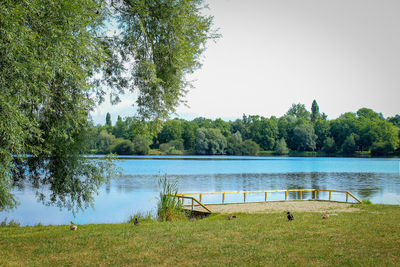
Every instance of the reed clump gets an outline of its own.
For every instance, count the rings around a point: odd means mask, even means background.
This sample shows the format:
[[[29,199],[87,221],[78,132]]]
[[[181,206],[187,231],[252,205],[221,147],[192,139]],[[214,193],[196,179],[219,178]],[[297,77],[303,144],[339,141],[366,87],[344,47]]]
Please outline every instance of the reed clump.
[[[187,217],[180,203],[179,204],[176,197],[178,190],[178,186],[177,181],[172,181],[168,180],[166,174],[164,177],[160,178],[159,182],[160,190],[157,212],[158,219],[161,221],[172,221],[183,220],[187,219]]]

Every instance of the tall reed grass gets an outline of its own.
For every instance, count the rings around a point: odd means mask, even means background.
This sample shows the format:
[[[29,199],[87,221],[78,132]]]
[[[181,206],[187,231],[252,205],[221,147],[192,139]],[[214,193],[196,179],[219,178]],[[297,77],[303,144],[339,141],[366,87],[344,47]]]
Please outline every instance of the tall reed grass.
[[[167,178],[167,174],[165,176],[159,179],[160,194],[159,197],[157,213],[159,220],[163,221],[167,221],[180,220],[186,219],[186,216],[182,207],[177,201],[176,197],[178,190],[178,186],[176,181],[169,181]]]

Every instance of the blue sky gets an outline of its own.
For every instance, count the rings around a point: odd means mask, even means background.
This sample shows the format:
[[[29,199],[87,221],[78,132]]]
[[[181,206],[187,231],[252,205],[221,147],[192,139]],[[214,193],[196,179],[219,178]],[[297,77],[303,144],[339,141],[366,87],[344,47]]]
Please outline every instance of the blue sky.
[[[318,101],[321,112],[325,112],[331,120],[346,112],[354,112],[363,106],[371,108],[387,117],[400,113],[397,102],[400,96],[400,0],[337,0],[333,1],[321,0],[209,0],[207,14],[214,15],[215,25],[223,36],[216,42],[209,42],[208,47],[202,58],[203,67],[188,78],[195,80],[194,85],[185,98],[189,107],[182,105],[178,107],[176,116],[187,119],[199,117],[231,119],[240,118],[242,114],[261,115],[266,117],[283,115],[293,103],[304,103],[309,109],[314,98]],[[123,117],[134,115],[134,95],[130,94],[123,97],[121,104],[113,106],[105,102],[92,113],[94,122],[104,124],[106,112],[110,112],[114,122],[118,114]]]

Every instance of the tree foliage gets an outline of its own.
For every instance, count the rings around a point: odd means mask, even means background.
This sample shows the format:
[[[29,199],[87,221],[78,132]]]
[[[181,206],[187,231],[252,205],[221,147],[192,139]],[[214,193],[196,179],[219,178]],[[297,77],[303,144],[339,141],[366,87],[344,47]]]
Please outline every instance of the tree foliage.
[[[303,124],[298,126],[297,125],[294,129],[293,134],[293,141],[298,151],[312,151],[316,149],[316,141],[317,137],[315,134],[314,129],[311,124]]]
[[[226,149],[218,153],[230,155],[247,155],[250,147],[257,148],[254,143],[263,149],[274,150],[276,154],[286,154],[290,151],[322,151],[328,154],[341,153],[346,150],[343,145],[350,135],[353,135],[355,145],[350,154],[356,151],[371,151],[371,154],[382,153],[389,154],[399,148],[398,128],[391,121],[393,117],[386,120],[377,113],[368,109],[363,108],[355,113],[346,113],[334,120],[326,120],[322,116],[314,121],[308,120],[290,115],[285,115],[279,118],[272,117],[268,118],[252,115],[243,115],[242,119],[238,119],[234,121],[223,121],[219,119],[214,120],[203,118],[197,118],[191,121],[180,119],[167,120],[156,137],[147,139],[152,148],[160,148],[161,152],[168,154],[195,153],[209,153],[202,151],[196,151],[196,133],[199,128],[212,129],[226,132],[224,136],[227,142]],[[135,118],[128,117],[120,121],[125,124],[123,127],[127,132],[122,133],[123,136],[129,136],[128,140],[133,140],[133,136],[152,136],[149,130],[151,122],[139,121]],[[90,131],[94,133],[101,133],[97,139],[102,141],[105,137],[103,132],[107,124]],[[380,150],[381,144],[389,142],[392,149]],[[97,147],[99,153],[102,151],[101,147]],[[136,148],[134,153],[138,154]],[[373,152],[371,150],[384,152]],[[101,144],[100,141],[94,144]],[[91,147],[94,151],[96,147]],[[251,150],[253,155],[255,150]],[[114,128],[119,127],[115,124]]]
[[[274,154],[281,155],[285,155],[289,153],[289,150],[286,143],[285,139],[282,137],[276,144],[274,152],[276,153]]]
[[[113,89],[112,100],[117,101],[119,93],[136,90],[138,112],[143,118],[164,119],[180,103],[188,85],[185,75],[200,67],[200,56],[208,39],[218,37],[211,29],[212,18],[202,14],[203,3],[199,0],[167,1],[137,1],[119,0],[109,1],[87,0],[27,0],[21,1],[5,0],[0,3],[0,167],[0,210],[14,207],[16,203],[10,193],[12,182],[30,181],[38,187],[49,186],[50,196],[38,195],[44,203],[54,203],[61,206],[82,208],[93,199],[92,195],[108,177],[107,170],[113,169],[81,156],[88,151],[89,113],[99,101],[104,100],[105,88]],[[110,21],[117,21],[120,28],[117,35],[109,36]],[[121,128],[114,133],[119,137],[128,138],[120,133],[126,130]]]
[[[196,150],[197,154],[204,155],[219,155],[224,154],[227,144],[226,138],[222,135],[219,129],[207,128],[199,128],[196,132]]]
[[[321,115],[319,111],[319,107],[315,99],[314,99],[312,103],[311,110],[311,121],[313,122],[321,118]]]
[[[337,148],[334,139],[330,137],[328,137],[323,141],[322,151],[328,154],[332,154],[336,152],[337,150]]]
[[[287,111],[286,115],[293,116],[297,118],[302,118],[308,120],[310,119],[310,113],[306,108],[304,104],[299,103],[297,104],[292,104],[292,105],[288,111]]]
[[[147,119],[165,119],[169,113],[174,111],[176,106],[180,103],[190,84],[186,79],[186,75],[192,72],[201,66],[200,57],[205,48],[206,41],[211,38],[217,38],[217,34],[211,30],[212,22],[212,17],[204,16],[202,12],[204,7],[201,0],[167,1],[145,1],[113,0],[110,7],[116,15],[122,31],[116,43],[123,48],[119,50],[119,58],[126,62],[134,62],[129,70],[132,76],[129,85],[129,91],[138,88],[138,113]]]
[[[356,139],[358,139],[358,136],[354,134],[349,134],[351,135],[347,136],[342,146],[342,150],[344,154],[350,155],[355,153],[357,148],[356,143]]]

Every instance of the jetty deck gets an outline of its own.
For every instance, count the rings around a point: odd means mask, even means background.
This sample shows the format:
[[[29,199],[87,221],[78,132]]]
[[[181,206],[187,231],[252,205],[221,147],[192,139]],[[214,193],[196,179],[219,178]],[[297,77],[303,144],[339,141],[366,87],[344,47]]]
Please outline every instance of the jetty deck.
[[[178,203],[182,203],[184,208],[193,211],[207,213],[235,213],[242,212],[246,213],[292,211],[315,212],[351,212],[359,210],[353,204],[357,203],[361,204],[363,202],[348,191],[320,189],[288,189],[286,190],[245,191],[227,192],[186,193],[174,195],[176,196]],[[243,195],[243,203],[225,203],[225,196],[228,194],[238,194]],[[204,195],[218,195],[222,196],[220,204],[214,204],[202,202]],[[246,202],[247,194],[263,194],[265,197],[265,201],[259,202]],[[284,200],[280,201],[273,201],[267,200],[268,195],[272,193],[276,193],[280,194],[284,193]],[[345,195],[345,202],[332,199],[333,194],[338,194]],[[288,200],[288,194],[299,194],[299,200]],[[325,199],[319,196],[325,192]],[[308,193],[309,198],[304,198],[305,193]],[[349,198],[352,198],[353,202],[349,202]],[[198,195],[198,199],[194,197]],[[189,200],[190,204],[187,203]]]
[[[207,207],[213,212],[226,214],[233,213],[270,213],[291,211],[304,212],[325,212],[329,213],[348,212],[352,212],[360,210],[350,203],[346,203],[329,201],[320,201],[310,200],[308,201],[277,201],[259,202],[243,203],[221,204],[207,204]],[[202,208],[196,206],[194,210],[202,211]],[[184,208],[191,209],[190,204]]]

